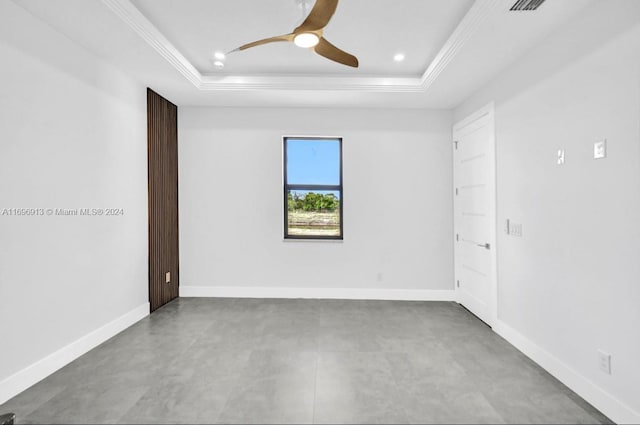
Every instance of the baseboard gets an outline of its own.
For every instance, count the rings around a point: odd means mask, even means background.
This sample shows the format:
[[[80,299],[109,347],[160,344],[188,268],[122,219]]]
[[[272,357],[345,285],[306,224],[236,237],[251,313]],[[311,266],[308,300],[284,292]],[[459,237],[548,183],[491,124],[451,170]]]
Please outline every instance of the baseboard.
[[[0,404],[2,404],[71,362],[140,320],[149,315],[150,310],[149,303],[145,303],[73,342],[0,382]]]
[[[225,287],[203,286],[180,286],[180,297],[241,298],[275,298],[298,299],[341,299],[364,300],[394,300],[417,301],[454,301],[454,290],[393,289],[353,288],[312,288],[290,287]]]
[[[640,424],[640,414],[613,396],[591,381],[580,374],[551,354],[503,322],[499,320],[493,330],[560,381],[615,422],[619,424]]]

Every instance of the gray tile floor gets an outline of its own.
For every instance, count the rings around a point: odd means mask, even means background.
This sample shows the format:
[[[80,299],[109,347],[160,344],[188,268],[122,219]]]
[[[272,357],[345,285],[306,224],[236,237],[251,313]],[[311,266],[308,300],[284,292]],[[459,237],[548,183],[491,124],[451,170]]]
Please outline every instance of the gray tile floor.
[[[1,406],[0,412],[15,411],[19,423],[611,423],[608,419],[512,347],[464,309],[453,303],[372,301],[200,299],[184,298],[174,301]]]

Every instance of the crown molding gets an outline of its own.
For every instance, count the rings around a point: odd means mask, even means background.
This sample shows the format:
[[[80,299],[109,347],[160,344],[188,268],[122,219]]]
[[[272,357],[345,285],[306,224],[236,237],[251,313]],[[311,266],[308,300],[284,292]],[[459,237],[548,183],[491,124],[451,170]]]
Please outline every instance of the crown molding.
[[[200,91],[240,91],[269,90],[314,91],[318,90],[381,93],[421,93],[427,91],[456,56],[484,23],[491,11],[499,7],[500,0],[476,0],[472,6],[430,64],[421,77],[335,77],[302,75],[296,76],[224,76],[201,74],[179,50],[128,0],[101,0],[105,5],[144,40]]]
[[[412,78],[344,77],[304,76],[287,77],[279,76],[226,76],[222,77],[216,76],[204,76],[200,86],[200,90],[213,91],[274,90],[307,90],[373,92],[423,92],[420,78]]]
[[[197,87],[201,85],[202,79],[202,75],[186,58],[129,0],[102,0],[102,2],[136,33],[143,39],[189,81]]]
[[[440,50],[423,75],[421,79],[421,84],[426,91],[433,84],[441,73],[451,62],[484,23],[491,12],[500,7],[500,0],[476,0],[472,6]]]

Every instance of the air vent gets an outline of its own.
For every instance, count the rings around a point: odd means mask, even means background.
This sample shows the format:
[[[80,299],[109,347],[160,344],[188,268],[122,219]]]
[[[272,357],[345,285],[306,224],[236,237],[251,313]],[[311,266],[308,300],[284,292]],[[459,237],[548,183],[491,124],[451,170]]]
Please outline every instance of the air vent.
[[[512,11],[533,11],[537,9],[546,0],[519,0],[509,9]]]

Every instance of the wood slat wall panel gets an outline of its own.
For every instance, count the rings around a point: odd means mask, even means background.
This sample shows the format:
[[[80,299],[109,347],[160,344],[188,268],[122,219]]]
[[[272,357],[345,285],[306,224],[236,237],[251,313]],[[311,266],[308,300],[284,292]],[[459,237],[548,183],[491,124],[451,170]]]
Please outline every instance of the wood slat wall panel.
[[[149,302],[153,311],[179,296],[178,206],[177,106],[148,88],[147,93],[148,119],[148,173],[149,207]],[[171,281],[168,285],[165,281],[165,272],[171,272]]]

